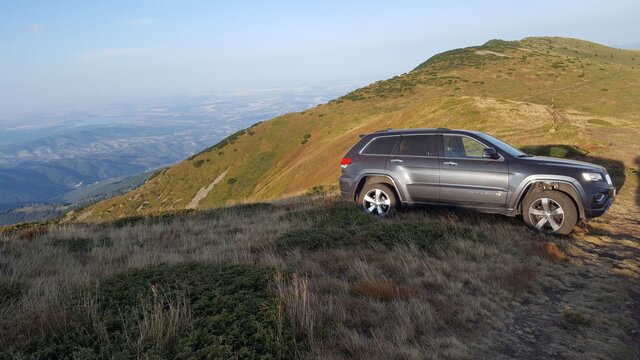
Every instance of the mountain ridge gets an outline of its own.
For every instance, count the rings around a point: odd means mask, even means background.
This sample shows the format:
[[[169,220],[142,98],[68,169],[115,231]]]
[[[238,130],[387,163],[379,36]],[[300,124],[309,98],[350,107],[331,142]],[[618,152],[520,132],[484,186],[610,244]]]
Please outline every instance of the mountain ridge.
[[[451,50],[433,56],[407,73],[371,84],[308,110],[282,115],[241,130],[202,152],[159,172],[139,188],[121,196],[99,202],[68,217],[80,221],[106,221],[129,216],[140,216],[185,209],[199,193],[223,173],[227,174],[196,203],[199,209],[250,201],[268,200],[302,193],[315,186],[335,184],[339,173],[338,160],[356,140],[358,134],[384,128],[417,127],[468,128],[487,132],[518,146],[557,144],[571,145],[591,154],[620,161],[628,167],[635,166],[633,138],[640,134],[640,105],[635,101],[640,95],[640,56],[637,52],[612,48],[582,40],[553,37],[531,37],[516,41],[491,40],[482,45]]]

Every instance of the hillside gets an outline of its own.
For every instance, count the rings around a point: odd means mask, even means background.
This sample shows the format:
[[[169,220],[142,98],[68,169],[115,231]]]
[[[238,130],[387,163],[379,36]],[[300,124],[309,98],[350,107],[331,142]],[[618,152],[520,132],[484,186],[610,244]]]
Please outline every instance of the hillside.
[[[640,147],[640,52],[616,49],[582,40],[544,37],[510,41],[492,40],[481,46],[453,50],[436,55],[405,74],[361,88],[342,97],[305,111],[283,115],[238,132],[212,147],[157,174],[139,188],[124,195],[100,202],[68,217],[82,222],[98,222],[131,216],[151,215],[159,212],[207,208],[233,203],[271,199],[304,192],[315,186],[336,184],[339,171],[338,161],[361,133],[383,128],[432,127],[464,128],[484,131],[520,147],[528,146],[533,149],[548,149],[547,145],[561,144],[574,147],[580,152],[619,165],[609,170],[619,177],[624,177],[626,168],[635,168]]]

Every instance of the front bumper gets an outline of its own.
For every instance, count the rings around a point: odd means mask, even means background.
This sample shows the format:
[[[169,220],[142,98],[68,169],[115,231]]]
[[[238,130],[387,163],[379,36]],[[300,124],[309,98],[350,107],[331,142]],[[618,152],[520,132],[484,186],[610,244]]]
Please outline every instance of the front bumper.
[[[585,218],[593,218],[601,216],[610,208],[614,201],[616,194],[616,189],[613,187],[609,188],[603,189],[602,188],[595,192],[590,195],[590,200],[589,207],[585,207],[584,211],[585,215]]]

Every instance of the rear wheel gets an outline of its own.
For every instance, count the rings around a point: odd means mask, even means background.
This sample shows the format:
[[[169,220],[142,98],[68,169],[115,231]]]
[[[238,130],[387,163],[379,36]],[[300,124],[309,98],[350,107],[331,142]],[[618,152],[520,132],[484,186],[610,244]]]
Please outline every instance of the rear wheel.
[[[577,222],[578,215],[576,207],[572,200],[565,194],[559,191],[547,190],[529,194],[524,200],[522,204],[522,211],[524,220],[527,225],[536,230],[546,233],[550,233],[566,235],[570,233]]]
[[[365,185],[358,197],[358,202],[365,212],[380,217],[385,218],[394,214],[397,208],[398,201],[394,190],[389,185],[378,183]]]

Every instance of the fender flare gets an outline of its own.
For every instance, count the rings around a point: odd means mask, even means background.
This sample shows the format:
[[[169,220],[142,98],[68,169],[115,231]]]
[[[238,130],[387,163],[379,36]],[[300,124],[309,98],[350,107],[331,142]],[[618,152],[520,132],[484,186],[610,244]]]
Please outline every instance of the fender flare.
[[[523,180],[515,191],[516,197],[511,210],[515,213],[522,213],[520,207],[525,197],[529,192],[534,184],[542,184],[552,190],[556,190],[564,193],[568,195],[576,205],[580,219],[585,219],[584,200],[586,198],[586,194],[581,184],[574,178],[566,176],[554,175],[531,175]]]
[[[355,181],[356,185],[354,193],[354,201],[357,201],[357,198],[364,185],[372,180],[378,179],[377,183],[381,183],[386,184],[392,186],[401,203],[404,201],[403,196],[398,187],[394,179],[390,175],[381,173],[366,173],[359,176],[356,182]]]

